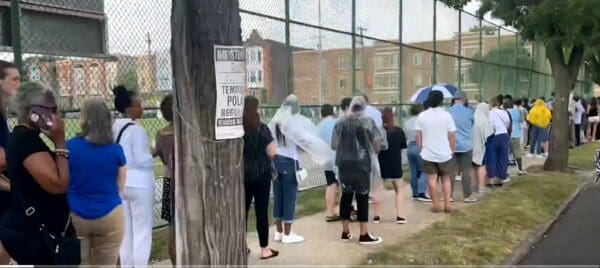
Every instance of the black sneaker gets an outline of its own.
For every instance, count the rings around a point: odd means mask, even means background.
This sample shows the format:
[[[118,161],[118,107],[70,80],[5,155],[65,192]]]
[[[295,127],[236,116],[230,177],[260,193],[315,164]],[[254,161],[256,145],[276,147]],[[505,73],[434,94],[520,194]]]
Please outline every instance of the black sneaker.
[[[407,223],[407,220],[406,219],[401,217],[397,217],[396,222],[398,224],[403,224]]]
[[[376,223],[380,223],[381,219],[380,220],[380,216],[376,216],[373,218],[373,222]]]
[[[377,237],[373,236],[369,233],[360,236],[359,240],[359,244],[364,245],[373,245],[381,243],[383,241],[382,238]]]
[[[428,203],[432,202],[431,198],[424,194],[419,194],[421,195],[417,196],[417,200],[421,202],[425,202]]]
[[[350,232],[342,232],[341,239],[344,242],[346,242],[350,240],[351,238],[352,240],[352,234],[351,236]]]

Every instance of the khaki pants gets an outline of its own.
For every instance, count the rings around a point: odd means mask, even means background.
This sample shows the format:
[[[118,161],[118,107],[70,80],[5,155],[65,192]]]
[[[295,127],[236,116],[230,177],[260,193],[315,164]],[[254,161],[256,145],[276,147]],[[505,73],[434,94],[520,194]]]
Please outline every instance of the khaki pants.
[[[124,229],[124,214],[121,204],[113,209],[110,213],[100,218],[92,220],[83,219],[76,214],[72,212],[71,215],[74,227],[81,242],[81,266],[92,265],[103,265],[114,266],[117,262],[119,251],[123,237]]]

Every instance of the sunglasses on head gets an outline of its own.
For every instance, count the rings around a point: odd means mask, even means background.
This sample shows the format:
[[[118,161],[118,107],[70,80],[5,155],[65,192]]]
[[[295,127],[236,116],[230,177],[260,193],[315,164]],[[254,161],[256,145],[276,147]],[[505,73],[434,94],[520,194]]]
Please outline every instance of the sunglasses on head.
[[[58,111],[58,107],[56,106],[52,106],[36,105],[31,105],[31,107],[36,107],[48,110],[54,113],[57,113]]]

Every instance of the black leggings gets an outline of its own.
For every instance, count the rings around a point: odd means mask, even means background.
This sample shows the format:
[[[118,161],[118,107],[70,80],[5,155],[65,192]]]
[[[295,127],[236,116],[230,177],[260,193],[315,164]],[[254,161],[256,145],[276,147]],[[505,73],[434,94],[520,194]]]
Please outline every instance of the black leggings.
[[[352,208],[352,201],[355,196],[357,203],[357,220],[360,222],[368,222],[369,208],[369,193],[363,194],[356,194],[352,192],[343,192],[341,197],[340,206],[340,216],[342,220],[350,220]]]
[[[254,207],[256,218],[256,228],[259,238],[260,247],[264,248],[268,246],[268,238],[269,226],[268,209],[271,184],[271,174],[267,174],[254,181],[246,181],[245,184],[246,218],[247,219],[248,212],[254,198]]]

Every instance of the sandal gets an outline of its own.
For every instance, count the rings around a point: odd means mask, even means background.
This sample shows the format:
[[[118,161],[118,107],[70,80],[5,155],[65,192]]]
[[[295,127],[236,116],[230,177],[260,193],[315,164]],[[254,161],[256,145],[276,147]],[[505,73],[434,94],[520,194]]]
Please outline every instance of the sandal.
[[[260,259],[262,260],[265,260],[276,257],[279,255],[279,252],[275,250],[271,249],[270,249],[272,253],[271,254],[271,255],[264,257],[262,255]]]
[[[441,207],[436,206],[432,206],[434,207],[431,207],[431,211],[434,213],[440,213],[444,211]]]

